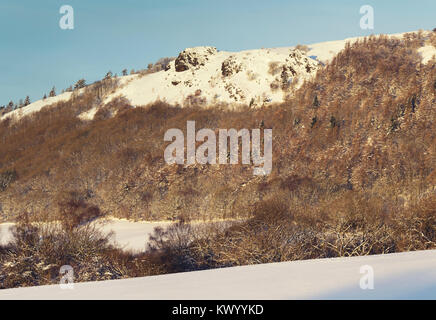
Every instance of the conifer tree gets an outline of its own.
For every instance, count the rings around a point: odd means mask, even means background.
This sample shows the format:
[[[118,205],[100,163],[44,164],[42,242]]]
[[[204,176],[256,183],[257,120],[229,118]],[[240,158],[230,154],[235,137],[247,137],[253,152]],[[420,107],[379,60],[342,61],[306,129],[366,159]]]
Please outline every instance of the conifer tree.
[[[113,74],[111,71],[108,71],[104,78],[104,80],[108,80],[112,78]]]
[[[316,94],[313,101],[313,104],[312,104],[314,108],[318,108],[320,105],[320,103]]]
[[[49,97],[55,97],[56,95],[55,87],[53,85],[53,87],[50,92],[49,95]]]
[[[77,89],[85,88],[84,87],[86,86],[86,82],[85,79],[82,79],[78,80],[74,86],[75,91]]]

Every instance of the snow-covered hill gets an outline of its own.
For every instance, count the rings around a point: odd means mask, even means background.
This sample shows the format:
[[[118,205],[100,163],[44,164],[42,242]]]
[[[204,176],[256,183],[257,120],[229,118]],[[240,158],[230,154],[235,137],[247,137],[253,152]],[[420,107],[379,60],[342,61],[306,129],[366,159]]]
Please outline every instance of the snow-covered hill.
[[[301,85],[304,80],[312,78],[323,64],[327,63],[339,52],[344,48],[347,42],[352,43],[363,37],[357,37],[341,40],[317,43],[306,46],[277,48],[252,50],[237,52],[220,51],[213,47],[205,47],[189,48],[180,53],[176,60],[171,62],[166,70],[145,75],[132,75],[119,77],[119,87],[105,98],[102,105],[117,97],[124,97],[134,106],[143,106],[158,100],[166,101],[171,104],[185,106],[193,103],[206,105],[213,104],[230,104],[234,106],[240,104],[251,105],[255,107],[283,101],[286,96]],[[37,101],[28,106],[4,115],[2,119],[13,117],[19,118],[37,111],[56,102],[69,99],[72,93],[65,93],[56,97]],[[422,55],[423,63],[427,63],[436,53],[436,48],[427,44],[417,51]],[[84,120],[91,120],[100,106],[94,106],[90,110],[79,117]],[[402,38],[404,33],[389,35],[393,38]]]
[[[266,49],[246,51],[235,53],[220,51],[212,47],[199,47],[187,49],[180,53],[177,59],[171,62],[166,70],[145,76],[132,81],[106,98],[106,103],[118,96],[126,97],[134,105],[146,105],[157,100],[161,100],[175,105],[204,104],[220,103],[262,105],[266,103],[283,101],[286,91],[281,89],[291,87],[295,88],[301,85],[304,80],[315,75],[318,68],[318,62],[310,58],[298,49],[282,52]]]
[[[436,299],[436,251],[419,251],[414,252],[372,256],[311,260],[257,265],[148,277],[74,284],[74,289],[61,289],[58,285],[0,290],[0,299],[171,299],[184,300],[209,299],[377,299]],[[360,285],[362,277],[367,277],[367,266],[372,267],[374,276],[374,288],[363,290]]]

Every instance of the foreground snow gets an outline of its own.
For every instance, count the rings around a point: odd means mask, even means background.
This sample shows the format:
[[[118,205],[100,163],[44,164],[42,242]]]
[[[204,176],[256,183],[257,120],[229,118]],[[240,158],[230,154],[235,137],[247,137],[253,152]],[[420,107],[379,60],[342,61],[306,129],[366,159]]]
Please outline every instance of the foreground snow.
[[[73,289],[61,289],[58,285],[0,290],[0,299],[171,299],[186,299],[191,300],[206,299],[436,299],[436,250],[384,255],[344,258],[310,260],[238,267],[149,277],[75,284]],[[364,290],[360,289],[360,279],[365,275],[360,273],[360,267],[370,265],[374,271],[374,290]]]

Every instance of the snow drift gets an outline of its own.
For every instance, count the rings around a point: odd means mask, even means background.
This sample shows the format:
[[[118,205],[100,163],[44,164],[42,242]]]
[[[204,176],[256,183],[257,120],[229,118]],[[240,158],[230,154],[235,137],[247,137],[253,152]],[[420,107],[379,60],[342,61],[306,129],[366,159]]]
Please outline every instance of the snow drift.
[[[148,277],[74,284],[74,289],[62,289],[58,285],[0,290],[0,299],[171,299],[189,300],[204,299],[345,299],[436,299],[436,250],[369,256],[299,261],[247,266]],[[363,290],[360,286],[360,280],[364,275],[360,272],[362,266],[371,266],[374,271],[374,289]]]

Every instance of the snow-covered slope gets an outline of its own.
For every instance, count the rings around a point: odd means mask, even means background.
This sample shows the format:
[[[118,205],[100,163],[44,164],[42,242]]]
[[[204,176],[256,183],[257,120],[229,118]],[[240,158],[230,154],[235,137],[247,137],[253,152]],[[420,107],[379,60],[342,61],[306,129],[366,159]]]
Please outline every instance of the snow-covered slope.
[[[126,85],[107,97],[105,103],[118,96],[126,97],[134,105],[146,105],[157,100],[183,106],[191,103],[202,104],[220,103],[262,105],[266,103],[283,101],[286,92],[283,88],[296,88],[301,85],[304,80],[315,75],[318,68],[318,62],[298,50],[289,49],[282,52],[266,49],[244,51],[235,53],[220,51],[212,47],[199,47],[187,49],[179,54],[178,58],[170,63],[167,70],[140,77]]]
[[[25,107],[20,108],[3,115],[0,119],[1,120],[8,118],[16,118],[18,119],[25,116],[32,114],[32,113],[40,111],[43,107],[51,105],[62,101],[66,101],[70,99],[72,94],[71,92],[66,92],[54,97],[49,97],[43,100],[39,100],[33,103],[32,103]]]
[[[364,37],[356,37],[342,40],[325,42],[308,45],[306,49],[300,50],[295,47],[289,47],[232,52],[218,51],[212,47],[206,47],[190,48],[180,53],[177,59],[171,62],[167,70],[134,79],[114,92],[105,99],[106,104],[116,97],[125,97],[135,106],[146,105],[160,99],[171,104],[184,106],[193,103],[206,105],[223,103],[234,105],[242,104],[256,106],[260,106],[275,102],[283,102],[286,96],[290,94],[306,80],[314,77],[322,64],[326,64],[344,48],[347,42],[353,43]],[[436,51],[433,46],[425,46],[418,51],[422,54],[424,64],[427,63]],[[392,38],[402,38],[404,33],[388,35]]]
[[[0,290],[0,299],[179,299],[183,300],[208,299],[436,299],[436,251],[419,251],[417,252],[346,258],[324,259],[289,262],[248,266],[139,278],[74,284],[74,289],[61,289],[58,285]],[[368,274],[360,272],[362,266],[372,266],[374,273],[374,289],[363,290],[360,286],[361,278]]]
[[[326,64],[334,58],[339,52],[345,48],[346,43],[352,44],[359,40],[363,39],[365,37],[354,37],[341,40],[330,41],[317,43],[308,45],[308,51],[305,53],[310,57],[316,59],[324,64]],[[278,52],[283,53],[295,47],[283,47],[279,48],[270,49]],[[405,33],[389,34],[388,36],[391,38],[396,38],[398,39],[403,37]]]
[[[434,46],[430,45],[427,45],[422,47],[417,51],[421,54],[423,63],[425,64],[429,62],[432,58],[436,56],[436,49]]]

